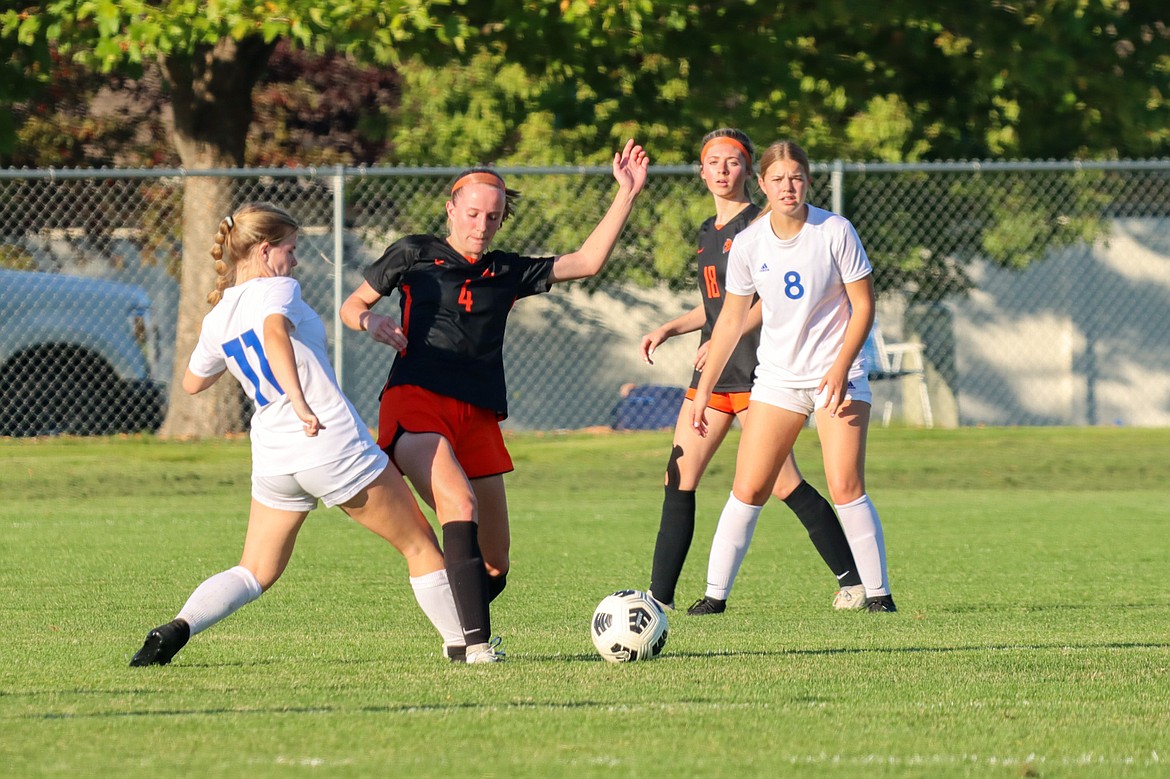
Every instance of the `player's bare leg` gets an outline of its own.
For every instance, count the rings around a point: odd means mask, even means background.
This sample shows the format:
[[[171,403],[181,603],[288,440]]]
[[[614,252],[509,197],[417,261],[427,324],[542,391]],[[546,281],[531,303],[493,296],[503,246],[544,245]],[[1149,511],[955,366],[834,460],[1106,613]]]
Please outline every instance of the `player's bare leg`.
[[[721,514],[710,552],[706,593],[687,613],[696,615],[721,613],[753,535],[761,511],[804,423],[803,415],[754,401],[750,406],[751,424],[745,426],[737,454],[736,471],[732,492]]]
[[[191,595],[175,619],[150,631],[142,646],[131,660],[130,666],[167,665],[192,636],[210,627],[259,597],[277,581],[290,560],[298,532],[309,512],[280,510],[261,504],[253,498],[243,552],[238,566],[216,574],[201,583]]]
[[[473,662],[473,657],[487,656],[481,648],[488,646],[491,635],[487,573],[478,537],[478,502],[475,493],[447,438],[433,433],[403,434],[395,445],[394,460],[415,488],[435,510],[441,527],[446,570],[464,633],[468,662]],[[489,662],[493,660],[476,660],[474,662]]]
[[[888,612],[896,610],[889,588],[883,528],[877,512],[866,492],[864,474],[867,437],[871,408],[870,404],[858,401],[849,401],[840,408],[834,417],[823,410],[817,411],[817,429],[822,445],[825,470],[831,496],[854,555],[866,593],[864,608],[869,611]]]
[[[488,577],[488,596],[490,601],[499,596],[506,587],[506,578],[510,568],[510,534],[509,517],[505,485],[502,474],[471,480],[472,488],[476,494],[478,509],[479,540]]]

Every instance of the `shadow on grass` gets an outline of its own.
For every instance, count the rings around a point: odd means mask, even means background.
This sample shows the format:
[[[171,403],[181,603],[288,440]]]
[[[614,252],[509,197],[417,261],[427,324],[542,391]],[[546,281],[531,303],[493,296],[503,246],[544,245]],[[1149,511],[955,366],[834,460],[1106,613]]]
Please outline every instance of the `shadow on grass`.
[[[767,657],[779,659],[796,656],[822,656],[882,653],[892,655],[934,653],[994,652],[1019,652],[1170,649],[1170,642],[1110,642],[1076,643],[1057,642],[1049,644],[976,644],[961,646],[912,647],[848,647],[815,649],[737,650],[698,652],[667,652],[658,659],[657,663],[671,665],[672,661],[748,657]],[[34,712],[3,717],[0,720],[77,720],[134,717],[170,717],[240,715],[364,713],[398,713],[482,709],[485,704],[452,702],[441,704],[406,704],[375,706],[280,706],[249,708],[216,707],[212,708],[126,710],[77,713],[61,712]],[[584,662],[608,665],[597,654],[553,654],[549,655],[515,655],[508,664]],[[613,707],[613,702],[579,701],[575,702],[501,702],[490,707],[510,709],[538,708],[579,709]],[[140,689],[76,689],[68,691],[55,690],[34,692],[0,691],[0,697],[35,697],[39,695],[131,695],[143,693]],[[246,665],[238,663],[205,663],[154,668],[144,671],[157,680],[156,674],[166,674],[178,680],[185,668],[209,668]],[[458,664],[452,664],[453,673],[463,673]],[[507,674],[507,665],[497,670]]]
[[[726,652],[672,652],[661,657],[689,657],[696,660],[702,657],[779,657],[833,655],[860,655],[874,653],[893,655],[910,654],[942,654],[956,652],[1043,652],[1054,649],[1060,650],[1071,649],[1086,651],[1096,649],[1170,649],[1170,643],[1142,642],[1073,643],[1037,643],[972,644],[968,647],[834,647],[823,649],[792,649],[754,650],[730,650]]]

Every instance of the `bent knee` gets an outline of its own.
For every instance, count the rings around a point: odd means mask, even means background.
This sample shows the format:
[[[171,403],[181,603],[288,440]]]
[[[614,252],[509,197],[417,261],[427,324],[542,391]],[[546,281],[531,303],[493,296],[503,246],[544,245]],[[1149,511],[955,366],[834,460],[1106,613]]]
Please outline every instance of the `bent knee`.
[[[434,497],[436,514],[441,523],[465,521],[476,521],[478,514],[478,502],[473,492],[461,492],[451,494],[436,493]]]
[[[857,500],[865,494],[865,490],[864,486],[860,481],[854,480],[849,480],[841,482],[829,481],[828,488],[832,502],[836,505],[845,505]]]

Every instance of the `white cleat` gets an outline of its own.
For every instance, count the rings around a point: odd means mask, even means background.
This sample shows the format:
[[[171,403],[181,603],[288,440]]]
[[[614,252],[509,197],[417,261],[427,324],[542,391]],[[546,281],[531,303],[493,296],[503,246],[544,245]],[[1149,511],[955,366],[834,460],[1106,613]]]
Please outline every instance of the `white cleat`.
[[[864,585],[859,584],[842,588],[836,593],[832,604],[834,609],[839,610],[860,610],[865,607],[866,593]]]
[[[654,595],[652,591],[647,591],[647,593],[661,608],[665,612],[672,612],[676,609],[673,601],[668,603],[660,600]]]
[[[502,646],[502,639],[498,635],[486,643],[466,646],[466,663],[472,664],[503,662],[507,658]]]

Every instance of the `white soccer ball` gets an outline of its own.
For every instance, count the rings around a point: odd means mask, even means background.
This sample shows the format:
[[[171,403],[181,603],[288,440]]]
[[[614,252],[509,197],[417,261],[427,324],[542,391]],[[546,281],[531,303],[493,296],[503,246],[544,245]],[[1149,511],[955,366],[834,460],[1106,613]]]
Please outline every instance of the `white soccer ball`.
[[[619,591],[605,597],[595,609],[591,624],[591,635],[594,646],[605,660],[616,663],[650,660],[656,658],[664,648],[668,634],[668,626],[665,614],[660,605],[646,592],[631,589]]]

